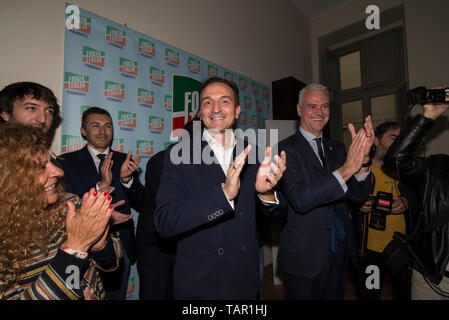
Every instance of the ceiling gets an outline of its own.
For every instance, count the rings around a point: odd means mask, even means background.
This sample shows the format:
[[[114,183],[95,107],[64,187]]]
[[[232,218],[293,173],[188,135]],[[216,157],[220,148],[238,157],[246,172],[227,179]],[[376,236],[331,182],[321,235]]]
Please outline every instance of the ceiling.
[[[290,0],[305,16],[311,19],[325,12],[335,8],[351,0]]]

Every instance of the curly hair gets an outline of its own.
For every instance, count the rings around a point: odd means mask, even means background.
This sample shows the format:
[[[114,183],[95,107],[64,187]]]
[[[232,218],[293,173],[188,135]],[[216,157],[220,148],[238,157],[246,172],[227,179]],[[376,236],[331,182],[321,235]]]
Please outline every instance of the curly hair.
[[[15,280],[19,279],[27,260],[31,258],[33,253],[39,250],[48,254],[48,246],[53,235],[64,225],[65,217],[64,202],[60,201],[51,205],[47,204],[42,185],[37,181],[42,169],[42,164],[39,160],[39,155],[47,153],[50,147],[50,143],[47,137],[41,130],[17,124],[0,124],[0,270],[9,270],[13,275]],[[58,187],[58,198],[61,199],[62,189]]]

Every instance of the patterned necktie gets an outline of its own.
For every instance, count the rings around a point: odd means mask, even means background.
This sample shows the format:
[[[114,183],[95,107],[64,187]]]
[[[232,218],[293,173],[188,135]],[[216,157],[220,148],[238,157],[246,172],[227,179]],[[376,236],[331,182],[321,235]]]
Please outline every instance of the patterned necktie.
[[[100,162],[98,168],[98,172],[101,177],[101,168],[103,164],[104,160],[106,156],[105,154],[100,154],[102,153],[98,154],[97,156],[100,160]]]
[[[317,146],[318,150],[318,154],[322,163],[322,166],[325,167],[326,167],[326,164],[322,147],[321,142],[321,138],[315,138],[314,140]]]

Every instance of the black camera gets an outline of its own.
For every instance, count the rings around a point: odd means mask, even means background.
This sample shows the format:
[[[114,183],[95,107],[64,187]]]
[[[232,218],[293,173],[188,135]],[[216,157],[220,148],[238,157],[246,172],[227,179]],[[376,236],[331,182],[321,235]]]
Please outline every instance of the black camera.
[[[415,105],[417,104],[422,105],[426,104],[435,103],[449,104],[449,88],[443,89],[427,89],[424,87],[418,87],[407,92],[407,97],[408,105]]]
[[[393,201],[393,197],[392,193],[390,193],[379,191],[377,194],[373,203],[369,227],[377,230],[384,231],[386,227],[386,215],[390,213],[391,211]]]

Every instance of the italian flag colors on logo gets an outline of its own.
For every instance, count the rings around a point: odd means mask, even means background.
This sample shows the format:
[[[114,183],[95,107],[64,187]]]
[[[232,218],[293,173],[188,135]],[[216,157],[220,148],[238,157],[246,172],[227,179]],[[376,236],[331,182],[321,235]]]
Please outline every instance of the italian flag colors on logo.
[[[252,120],[251,121],[253,125],[258,126],[259,126],[259,120],[257,116],[258,115],[252,115],[251,119],[252,117]]]
[[[262,101],[258,100],[256,100],[256,108],[258,112],[262,112],[263,110],[263,105]]]
[[[264,87],[263,89],[263,93],[262,94],[264,98],[268,99],[270,96],[269,92],[269,88],[268,87]]]
[[[260,90],[259,86],[256,84],[258,83],[252,82],[252,91],[254,94],[258,94]]]
[[[61,151],[62,153],[73,152],[81,149],[86,145],[86,141],[80,136],[67,135],[63,135],[62,138],[62,144]]]
[[[89,17],[84,16],[80,14],[79,27],[79,29],[76,29],[74,24],[72,22],[74,21],[70,20],[69,19],[69,23],[68,27],[72,28],[71,29],[71,30],[75,30],[85,34],[90,34],[91,32],[91,18]],[[70,14],[66,13],[66,18],[69,17]]]
[[[179,52],[176,51],[168,48],[166,48],[165,61],[170,64],[177,65],[179,65]]]
[[[154,143],[153,141],[143,140],[137,140],[136,143],[136,155],[153,155],[154,151]]]
[[[82,114],[88,109],[92,107],[93,106],[85,105],[81,105],[80,108],[80,122],[82,122]]]
[[[240,89],[246,90],[247,86],[247,80],[245,78],[241,77],[239,77],[239,85]]]
[[[163,84],[165,81],[165,74],[164,70],[159,69],[155,67],[150,66],[149,71],[149,80],[154,81],[158,83]]]
[[[218,68],[214,66],[210,65],[208,65],[208,77],[218,77]]]
[[[125,97],[125,85],[111,81],[106,80],[105,82],[104,89],[104,96],[107,97],[112,97],[120,99],[124,99]]]
[[[247,120],[247,114],[244,112],[240,112],[239,117],[239,122],[243,124],[246,124]]]
[[[89,90],[89,76],[85,75],[82,75],[70,72],[66,72],[64,76],[64,88],[69,90],[73,90],[83,92],[88,92]]]
[[[119,127],[123,127],[136,128],[136,113],[130,113],[122,111],[119,111],[118,114],[118,125]]]
[[[124,31],[122,31],[114,27],[108,25],[107,27],[106,34],[106,40],[117,44],[121,46],[126,46],[126,32]]]
[[[113,139],[112,146],[111,145],[112,150],[119,152],[124,152],[124,138],[121,138],[117,139]]]
[[[169,109],[167,110],[172,110],[173,105],[172,100],[173,100],[171,95],[166,94],[165,96],[164,94],[164,108]]]
[[[152,106],[154,103],[154,95],[155,97],[154,91],[150,91],[142,88],[138,88],[137,101],[139,103]]]
[[[201,82],[195,79],[186,76],[178,75],[173,75],[173,101],[172,124],[172,129],[171,138],[172,140],[181,135],[181,131],[176,129],[183,129],[184,125],[194,117],[198,115],[200,105],[199,104],[199,94],[198,92]]]
[[[86,34],[90,34],[91,32],[91,25],[92,21],[90,17],[85,17],[87,16],[80,15],[80,29],[79,31]]]
[[[123,57],[120,57],[119,62],[119,71],[130,75],[137,76],[138,74],[138,62],[127,59]]]
[[[252,98],[250,97],[245,96],[244,99],[244,106],[249,109],[252,107]]]
[[[86,63],[100,67],[104,67],[105,65],[105,52],[103,51],[94,49],[87,46],[83,46],[83,48],[82,61]]]
[[[158,131],[162,132],[164,129],[164,119],[163,117],[149,116],[149,129],[151,130]]]
[[[155,43],[154,43],[143,38],[139,38],[138,48],[138,52],[142,53],[149,56],[154,57],[155,55]]]
[[[193,57],[189,57],[188,62],[188,69],[194,72],[199,73],[200,73],[201,68],[200,64],[200,60]]]
[[[234,76],[233,73],[229,72],[226,72],[225,70],[224,74],[224,78],[229,81],[231,82],[235,81],[233,80]]]

